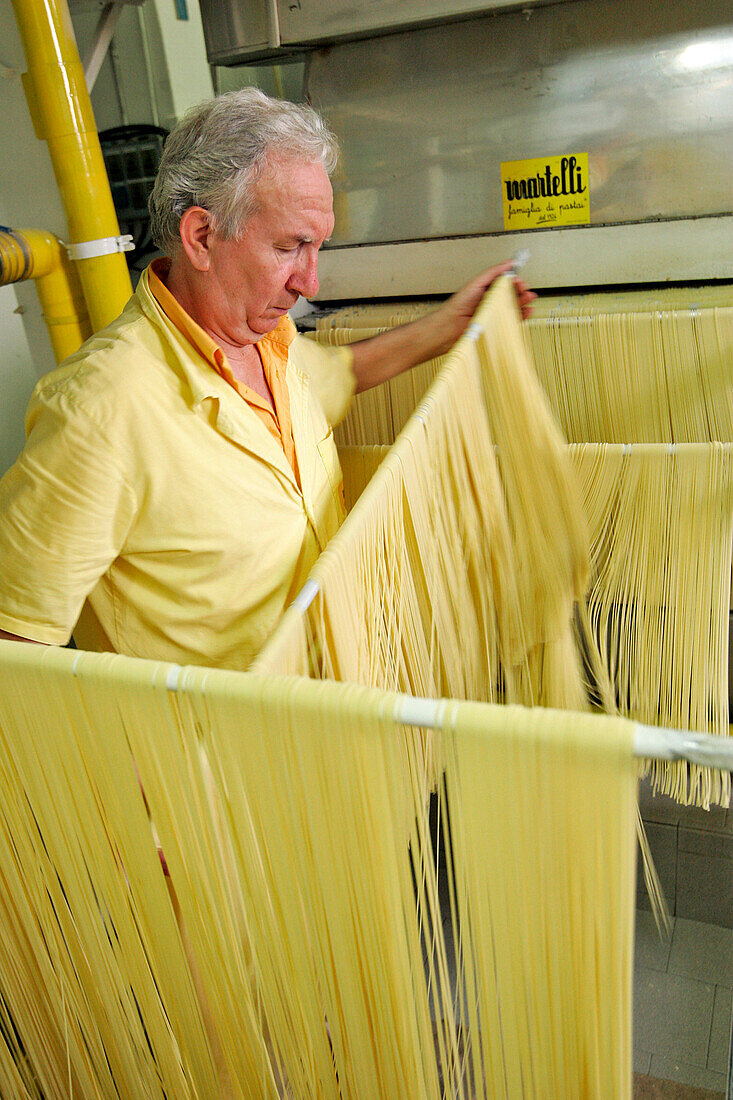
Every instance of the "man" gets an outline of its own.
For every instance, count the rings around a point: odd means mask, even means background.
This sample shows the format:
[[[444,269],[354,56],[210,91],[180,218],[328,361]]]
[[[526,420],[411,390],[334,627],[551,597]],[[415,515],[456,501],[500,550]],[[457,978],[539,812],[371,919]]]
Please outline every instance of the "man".
[[[28,410],[26,448],[0,485],[0,635],[50,644],[65,644],[73,632],[78,646],[185,663],[245,668],[262,646],[343,517],[338,460],[331,429],[346,412],[352,396],[449,349],[466,328],[488,285],[510,265],[490,269],[421,321],[343,349],[325,349],[297,335],[287,314],[299,298],[317,293],[317,253],[334,228],[330,177],[338,156],[335,141],[315,112],[247,89],[205,103],[191,112],[168,138],[151,202],[153,238],[170,259],[153,261],[121,316],[37,385]],[[516,293],[524,313],[533,296],[519,280]]]

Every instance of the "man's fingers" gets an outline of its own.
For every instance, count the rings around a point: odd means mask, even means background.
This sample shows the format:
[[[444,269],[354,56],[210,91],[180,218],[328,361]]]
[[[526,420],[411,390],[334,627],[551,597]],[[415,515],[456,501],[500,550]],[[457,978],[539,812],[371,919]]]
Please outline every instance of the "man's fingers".
[[[478,278],[486,289],[501,275],[506,273],[512,269],[512,261],[510,260],[488,269]]]
[[[446,305],[460,322],[460,326],[456,331],[453,338],[457,339],[465,327],[465,324],[473,315],[486,291],[497,278],[512,271],[513,260],[508,260],[485,270],[453,295]],[[527,318],[531,312],[531,304],[537,296],[523,279],[514,276],[514,284],[518,305],[523,318]]]
[[[514,281],[517,302],[523,319],[527,319],[532,313],[531,304],[537,297],[537,294],[531,290],[525,281],[517,277]]]

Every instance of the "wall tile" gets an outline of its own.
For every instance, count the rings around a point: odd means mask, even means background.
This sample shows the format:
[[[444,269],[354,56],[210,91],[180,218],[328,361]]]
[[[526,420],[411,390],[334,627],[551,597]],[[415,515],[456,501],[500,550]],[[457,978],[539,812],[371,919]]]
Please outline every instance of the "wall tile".
[[[676,916],[733,928],[733,861],[726,859],[680,851],[678,855],[677,866],[675,912]]]
[[[663,971],[667,971],[672,939],[671,933],[668,937],[660,933],[653,915],[649,911],[637,910],[635,929],[635,945],[634,966]]]
[[[676,918],[667,970],[671,973],[675,973],[713,984],[722,983],[733,986],[733,929],[681,918]]]
[[[651,1076],[667,1081],[675,1081],[694,1088],[708,1090],[712,1093],[717,1094],[723,1099],[726,1087],[726,1080],[724,1075],[715,1073],[707,1069],[688,1064],[678,1059],[653,1055],[650,1070]]]
[[[694,806],[680,806],[679,824],[685,827],[718,832],[724,831],[727,813],[727,809],[719,806],[711,806],[709,810]]]
[[[643,968],[636,968],[634,984],[634,1043],[640,1049],[704,1068],[707,1062],[709,1038],[712,1021],[715,986],[680,976]]]
[[[727,833],[720,831],[716,831],[693,829],[680,825],[678,831],[678,846],[680,850],[697,854],[723,858],[733,861],[733,833]],[[733,874],[733,864],[730,872]]]
[[[675,824],[679,821],[682,808],[675,800],[668,796],[660,793],[653,794],[650,780],[646,778],[639,781],[638,799],[641,816],[645,822],[650,822],[668,824]]]
[[[733,1016],[733,990],[731,986],[717,985],[715,993],[715,998],[707,1065],[710,1070],[724,1074],[728,1072]]]

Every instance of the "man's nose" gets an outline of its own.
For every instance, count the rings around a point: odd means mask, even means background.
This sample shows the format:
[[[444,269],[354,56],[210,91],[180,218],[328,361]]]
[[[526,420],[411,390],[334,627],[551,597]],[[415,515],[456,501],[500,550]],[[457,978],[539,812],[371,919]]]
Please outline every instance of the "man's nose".
[[[317,272],[318,260],[317,252],[306,253],[299,261],[288,283],[288,288],[307,298],[313,297],[317,294],[319,287]]]

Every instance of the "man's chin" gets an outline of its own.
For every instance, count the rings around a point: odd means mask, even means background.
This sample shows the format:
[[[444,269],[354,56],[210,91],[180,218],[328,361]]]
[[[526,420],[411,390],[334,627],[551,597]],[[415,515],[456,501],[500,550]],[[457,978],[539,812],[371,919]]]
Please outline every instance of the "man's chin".
[[[274,315],[274,310],[269,310],[267,315],[259,318],[255,321],[250,321],[248,326],[258,339],[273,331],[277,327],[280,322],[281,318],[287,314],[287,309],[281,309]]]

